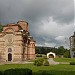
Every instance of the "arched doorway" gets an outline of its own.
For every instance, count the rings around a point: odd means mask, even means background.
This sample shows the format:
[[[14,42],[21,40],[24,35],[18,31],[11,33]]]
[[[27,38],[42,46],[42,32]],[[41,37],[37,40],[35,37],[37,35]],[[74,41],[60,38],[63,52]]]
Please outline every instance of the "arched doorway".
[[[49,54],[49,58],[54,58],[54,55],[53,54]]]
[[[10,52],[8,55],[8,61],[11,61],[12,59],[12,54]]]
[[[56,57],[55,53],[51,52],[50,52],[48,53],[47,54],[47,58],[55,58]]]

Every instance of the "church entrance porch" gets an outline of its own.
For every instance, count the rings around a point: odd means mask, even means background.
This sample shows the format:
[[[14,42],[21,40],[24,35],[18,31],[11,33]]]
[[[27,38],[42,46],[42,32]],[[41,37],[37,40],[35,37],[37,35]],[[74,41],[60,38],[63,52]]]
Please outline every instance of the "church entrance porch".
[[[8,55],[8,61],[12,61],[12,54],[10,52]]]
[[[55,58],[56,57],[55,53],[51,52],[50,52],[48,53],[47,54],[47,58]]]
[[[54,58],[54,56],[55,55],[51,54],[50,53],[49,58]]]

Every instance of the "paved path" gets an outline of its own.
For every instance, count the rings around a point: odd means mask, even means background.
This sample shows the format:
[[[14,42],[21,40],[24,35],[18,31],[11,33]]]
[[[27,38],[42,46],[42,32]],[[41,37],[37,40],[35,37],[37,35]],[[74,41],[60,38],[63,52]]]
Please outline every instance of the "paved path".
[[[52,59],[54,58],[49,58],[48,60],[50,65],[53,64],[51,65],[62,64],[69,64],[69,62],[57,62]]]
[[[0,65],[9,64],[29,64],[34,62],[22,61],[18,61],[16,62],[0,62]]]
[[[51,64],[54,65],[59,64],[59,62],[56,62],[52,59],[54,58],[49,58],[48,61],[51,66]]]

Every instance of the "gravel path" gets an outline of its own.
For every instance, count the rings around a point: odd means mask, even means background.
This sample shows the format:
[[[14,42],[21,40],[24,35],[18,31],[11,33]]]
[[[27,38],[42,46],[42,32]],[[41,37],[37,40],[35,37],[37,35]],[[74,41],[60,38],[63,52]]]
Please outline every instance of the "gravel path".
[[[54,65],[59,64],[59,62],[56,62],[52,59],[54,58],[49,58],[48,61],[51,66],[51,64]]]
[[[54,58],[49,58],[48,60],[50,65],[53,64],[51,65],[63,64],[71,64],[68,62],[57,62],[52,59]]]

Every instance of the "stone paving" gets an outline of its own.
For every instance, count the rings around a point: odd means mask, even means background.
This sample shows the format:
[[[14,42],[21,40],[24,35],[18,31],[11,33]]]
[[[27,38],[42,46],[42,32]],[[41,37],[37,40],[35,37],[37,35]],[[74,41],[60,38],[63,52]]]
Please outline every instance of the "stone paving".
[[[60,63],[58,62],[56,62],[52,59],[54,58],[49,58],[48,61],[50,65],[55,65]]]
[[[48,61],[50,65],[54,65],[61,64],[70,64],[67,62],[57,62],[52,59],[54,58],[49,58]]]
[[[27,63],[31,64],[30,63],[32,64],[34,62],[24,61],[18,61],[16,62],[0,62],[0,65],[9,64],[29,64]]]

